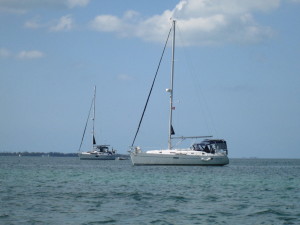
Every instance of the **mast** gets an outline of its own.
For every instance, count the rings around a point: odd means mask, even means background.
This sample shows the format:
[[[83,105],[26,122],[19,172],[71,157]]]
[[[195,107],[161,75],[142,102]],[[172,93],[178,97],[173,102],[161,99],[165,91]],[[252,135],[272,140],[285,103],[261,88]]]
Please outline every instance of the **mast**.
[[[172,120],[173,100],[173,89],[174,71],[174,65],[175,47],[175,26],[176,22],[177,21],[173,20],[173,31],[172,48],[172,52],[171,69],[171,88],[167,90],[170,94],[170,107],[169,124],[169,130],[168,145],[168,149],[172,149],[172,139],[171,135],[175,134],[173,133]]]
[[[92,140],[93,146],[96,145],[95,137],[94,132],[95,134],[95,109],[96,93],[96,86],[94,86],[94,90],[93,105],[93,115],[92,119],[93,123],[92,128],[92,137],[93,135],[92,139],[93,138]]]

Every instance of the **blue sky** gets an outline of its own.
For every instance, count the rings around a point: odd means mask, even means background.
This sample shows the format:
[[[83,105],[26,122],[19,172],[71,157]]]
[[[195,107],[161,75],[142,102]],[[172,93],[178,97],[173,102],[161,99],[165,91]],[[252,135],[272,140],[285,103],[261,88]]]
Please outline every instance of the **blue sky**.
[[[300,0],[294,0],[191,0],[141,1],[75,0],[22,0],[0,0],[0,151],[10,151],[77,152],[93,94],[93,86],[97,85],[96,134],[98,143],[110,144],[122,154],[126,152],[133,139],[158,62],[173,18],[177,20],[175,80],[174,95],[176,109],[174,113],[174,128],[177,136],[213,135],[217,138],[225,138],[228,143],[230,157],[295,158],[300,158],[299,140],[300,126],[300,78],[299,73],[300,41]],[[170,65],[170,49],[168,47],[136,144],[144,148],[166,148],[168,128],[168,95],[164,90],[169,87]],[[88,131],[83,150],[89,149],[91,144],[90,132]],[[192,144],[192,140],[186,140],[183,146]]]

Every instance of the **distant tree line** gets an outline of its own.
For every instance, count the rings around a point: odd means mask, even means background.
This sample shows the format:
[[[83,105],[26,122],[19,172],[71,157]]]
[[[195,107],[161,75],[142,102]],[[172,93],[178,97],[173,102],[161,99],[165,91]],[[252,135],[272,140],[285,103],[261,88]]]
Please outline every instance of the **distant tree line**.
[[[39,152],[0,152],[0,156],[29,156],[46,157],[78,157],[78,154],[76,153],[67,153],[51,152],[47,153]]]

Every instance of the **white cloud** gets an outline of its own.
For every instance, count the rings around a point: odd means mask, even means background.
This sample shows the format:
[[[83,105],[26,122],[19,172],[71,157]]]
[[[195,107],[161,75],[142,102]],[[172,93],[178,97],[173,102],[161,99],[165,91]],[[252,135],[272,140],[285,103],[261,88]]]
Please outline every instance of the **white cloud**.
[[[82,6],[80,7],[86,6],[89,2],[91,0],[67,0],[67,5],[71,8],[78,6]]]
[[[39,20],[39,18],[37,17],[34,18],[25,22],[24,27],[26,28],[33,29],[37,29],[43,27],[45,27],[45,25],[40,23]]]
[[[32,50],[30,51],[20,51],[22,52],[18,53],[17,58],[22,59],[35,59],[44,57],[44,53],[41,52],[36,50]]]
[[[38,29],[43,28],[47,29],[52,32],[67,31],[68,31],[72,30],[75,26],[75,22],[72,16],[70,15],[66,15],[59,18],[59,19],[44,23],[46,22],[41,22],[39,17],[36,17],[27,21],[24,23],[24,27],[30,29]]]
[[[20,53],[15,53],[11,51],[8,49],[4,48],[0,48],[0,58],[9,58],[26,59],[36,59],[44,57],[46,55],[42,52],[37,50],[23,51],[18,52]]]
[[[125,12],[123,17],[121,18],[111,15],[100,15],[95,17],[90,23],[90,27],[95,30],[97,31],[104,32],[115,32],[122,36],[138,36],[136,33],[137,30],[136,25],[140,23],[139,14],[138,12],[131,10]]]
[[[262,1],[258,0],[216,0],[212,1],[208,0],[181,0],[179,4],[175,7],[174,11],[175,15],[185,18],[190,17],[197,17],[202,16],[206,17],[207,16],[216,14],[233,15],[256,11],[267,11],[275,9],[279,6],[281,0],[266,0]]]
[[[127,81],[133,80],[133,77],[130,76],[125,74],[120,74],[119,76],[118,74],[118,78],[117,76],[118,80]]]
[[[241,43],[258,42],[275,34],[270,27],[266,27],[259,24],[254,17],[254,13],[263,13],[278,9],[282,0],[226,0],[181,0],[172,10],[165,10],[162,14],[153,16],[147,19],[143,19],[137,12],[131,11],[126,12],[123,17],[117,17],[113,15],[99,15],[90,23],[92,29],[102,32],[114,32],[121,36],[134,36],[149,41],[163,41],[170,27],[171,23],[170,17],[176,19],[178,26],[183,34],[186,45],[197,45],[218,44],[226,42],[243,42]]]
[[[140,15],[139,13],[133,10],[128,10],[130,11],[125,12],[124,17],[124,19],[133,19]]]
[[[90,24],[93,29],[100,31],[108,32],[121,31],[124,24],[122,20],[114,16],[110,15],[100,15],[102,16],[97,16]]]
[[[72,15],[67,15],[62,17],[61,17],[57,23],[56,25],[50,27],[49,30],[54,32],[63,31],[67,31],[71,30],[74,26],[74,22],[72,17],[70,16]]]
[[[91,1],[89,0],[0,0],[0,12],[12,13],[17,14],[23,14],[31,10],[38,8],[54,9],[67,8],[82,7],[87,5]]]

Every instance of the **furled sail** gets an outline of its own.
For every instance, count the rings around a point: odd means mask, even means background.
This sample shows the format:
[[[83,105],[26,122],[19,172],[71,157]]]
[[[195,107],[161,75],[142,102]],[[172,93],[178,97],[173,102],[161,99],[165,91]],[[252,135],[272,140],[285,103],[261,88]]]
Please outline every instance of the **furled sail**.
[[[172,125],[171,126],[171,135],[175,135],[175,132]]]
[[[93,138],[93,145],[96,145],[96,141],[94,135]]]

